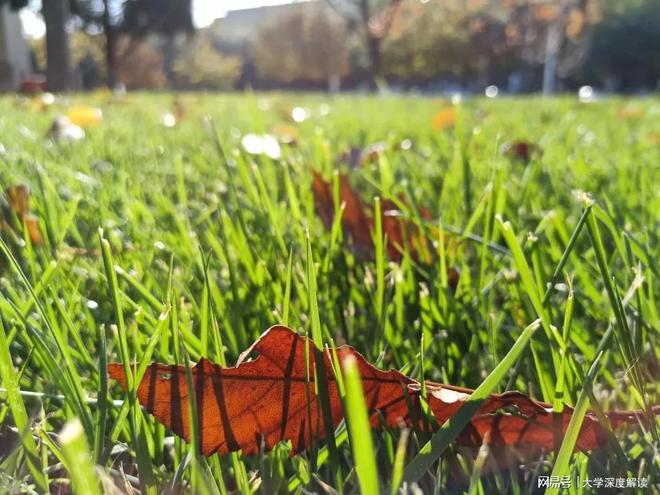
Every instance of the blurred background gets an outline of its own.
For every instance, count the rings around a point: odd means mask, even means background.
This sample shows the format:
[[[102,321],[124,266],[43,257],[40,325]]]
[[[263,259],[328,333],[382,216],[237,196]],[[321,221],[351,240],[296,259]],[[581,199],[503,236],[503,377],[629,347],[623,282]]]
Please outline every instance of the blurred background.
[[[428,93],[517,93],[573,91],[586,84],[604,92],[642,93],[660,90],[660,0],[315,0],[291,2],[239,0],[0,0],[0,90],[92,90],[103,87],[137,90],[197,90],[278,89],[338,91],[410,91]]]

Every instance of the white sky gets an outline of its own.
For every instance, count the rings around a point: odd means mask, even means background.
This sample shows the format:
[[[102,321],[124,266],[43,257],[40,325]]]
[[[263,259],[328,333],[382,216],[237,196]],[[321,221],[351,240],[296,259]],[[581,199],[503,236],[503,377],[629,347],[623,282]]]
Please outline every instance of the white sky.
[[[267,5],[272,5],[289,3],[293,0],[193,0],[193,16],[195,25],[199,28],[207,26],[213,22],[216,18],[223,17],[227,11],[250,8]],[[30,8],[23,9],[20,14],[25,34],[30,37],[37,38],[44,36],[45,32],[45,27],[40,15],[35,13],[40,7],[40,0],[30,0]]]
[[[194,10],[194,19],[196,27],[203,27],[210,24],[216,18],[224,16],[227,11],[251,8],[267,5],[273,5],[290,3],[294,0],[194,0],[193,6]]]

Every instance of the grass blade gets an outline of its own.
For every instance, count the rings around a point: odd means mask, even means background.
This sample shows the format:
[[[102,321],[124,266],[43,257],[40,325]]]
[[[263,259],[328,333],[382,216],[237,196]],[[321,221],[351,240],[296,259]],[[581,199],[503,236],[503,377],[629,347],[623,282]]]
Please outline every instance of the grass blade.
[[[342,368],[346,390],[345,402],[349,436],[359,482],[360,490],[363,495],[377,495],[379,491],[378,476],[376,465],[370,424],[359,370],[355,358],[349,354],[342,362]]]
[[[449,445],[470,421],[472,417],[478,410],[485,399],[490,395],[509,369],[513,367],[516,361],[529,342],[532,336],[540,325],[541,321],[537,320],[527,327],[523,331],[504,358],[480,385],[473,392],[458,412],[442,426],[422,448],[417,455],[406,467],[404,474],[404,480],[410,482],[416,481],[424,475],[430,469],[432,465],[442,454]]]
[[[25,405],[21,396],[15,372],[8,345],[4,321],[0,317],[0,377],[7,395],[7,402],[16,426],[20,433],[21,439],[26,455],[26,461],[30,472],[38,489],[43,493],[49,492],[47,477],[43,473],[40,460],[35,441],[32,436],[31,428]]]

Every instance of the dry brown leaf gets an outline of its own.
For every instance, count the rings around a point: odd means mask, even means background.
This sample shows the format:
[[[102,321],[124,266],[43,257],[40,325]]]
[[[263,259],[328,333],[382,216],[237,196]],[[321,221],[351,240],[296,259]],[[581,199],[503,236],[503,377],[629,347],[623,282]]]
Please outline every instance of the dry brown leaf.
[[[242,450],[245,455],[259,454],[262,444],[268,451],[281,441],[291,441],[294,454],[306,449],[313,441],[322,440],[325,434],[324,419],[314,385],[315,355],[312,342],[283,326],[273,326],[240,356],[236,366],[223,368],[203,358],[191,371],[197,418],[200,429],[200,446],[202,454],[225,453]],[[513,446],[524,453],[559,448],[573,412],[569,406],[560,413],[554,413],[550,405],[533,400],[519,392],[513,391],[488,396],[456,441],[461,446],[478,447],[486,442],[494,448]],[[422,429],[428,426],[422,419],[420,383],[395,370],[385,371],[376,368],[350,346],[342,346],[337,349],[338,359],[354,358],[358,365],[372,427],[396,427],[402,424]],[[150,364],[137,389],[138,401],[161,423],[189,442],[191,421],[188,404],[190,394],[184,366]],[[426,381],[425,385],[429,407],[437,421],[436,428],[458,412],[471,393],[470,389]],[[576,445],[576,450],[588,451],[607,444],[607,432],[593,413],[587,412]],[[333,428],[337,427],[344,415],[330,352],[326,350],[323,355],[328,385],[328,395]],[[613,428],[642,420],[641,412],[614,412],[606,415]],[[109,364],[108,373],[126,390],[126,378],[124,365]],[[654,414],[660,414],[660,405],[653,409]]]
[[[33,246],[42,246],[44,241],[39,224],[38,217],[30,213],[30,195],[28,187],[22,183],[17,185],[8,187],[5,191],[5,195],[8,201],[10,207],[20,222],[24,223]]]

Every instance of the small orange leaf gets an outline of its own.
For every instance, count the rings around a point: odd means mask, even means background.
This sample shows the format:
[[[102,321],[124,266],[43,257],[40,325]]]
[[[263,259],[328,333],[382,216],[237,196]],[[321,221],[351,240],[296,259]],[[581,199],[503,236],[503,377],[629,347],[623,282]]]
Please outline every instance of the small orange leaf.
[[[24,184],[17,185],[8,187],[5,191],[5,195],[13,212],[20,221],[25,224],[29,236],[32,244],[36,246],[41,246],[44,242],[38,222],[38,218],[30,213],[30,195],[28,187]]]
[[[456,121],[456,110],[453,108],[448,108],[439,111],[434,115],[432,123],[433,123],[433,128],[438,131],[442,131],[454,126]]]
[[[31,243],[35,246],[43,246],[44,242],[40,227],[39,228],[38,218],[34,215],[28,215],[24,220]]]
[[[29,199],[29,190],[26,184],[20,184],[8,187],[4,192],[13,211],[18,218],[22,220],[28,215],[30,210]]]

